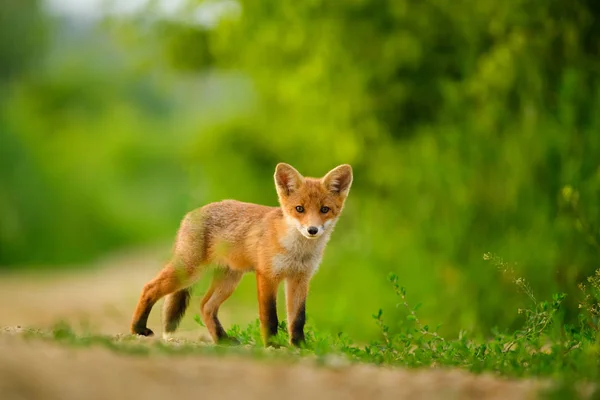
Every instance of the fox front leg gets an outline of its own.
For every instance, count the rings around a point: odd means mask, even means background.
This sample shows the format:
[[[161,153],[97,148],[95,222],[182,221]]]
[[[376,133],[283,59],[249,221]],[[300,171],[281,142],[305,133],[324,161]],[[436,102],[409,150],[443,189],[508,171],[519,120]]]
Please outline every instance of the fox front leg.
[[[301,346],[305,341],[304,329],[306,318],[306,300],[309,284],[309,278],[302,276],[298,277],[291,277],[286,280],[286,302],[287,308],[288,326],[290,338],[290,343],[295,346]]]
[[[265,346],[272,345],[271,339],[277,335],[278,327],[278,320],[276,304],[278,282],[263,274],[257,272],[257,283],[259,307],[259,312],[262,338]]]

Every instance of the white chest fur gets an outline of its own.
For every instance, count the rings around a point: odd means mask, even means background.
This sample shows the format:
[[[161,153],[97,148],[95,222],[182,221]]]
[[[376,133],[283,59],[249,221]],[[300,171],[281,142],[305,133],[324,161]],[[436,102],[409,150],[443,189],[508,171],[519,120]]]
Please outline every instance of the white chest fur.
[[[282,275],[307,274],[311,276],[317,271],[322,258],[323,251],[329,239],[330,232],[326,232],[317,239],[307,239],[294,227],[289,227],[287,234],[279,241],[283,248],[283,251],[275,255],[272,260],[272,264],[273,272],[277,275]]]

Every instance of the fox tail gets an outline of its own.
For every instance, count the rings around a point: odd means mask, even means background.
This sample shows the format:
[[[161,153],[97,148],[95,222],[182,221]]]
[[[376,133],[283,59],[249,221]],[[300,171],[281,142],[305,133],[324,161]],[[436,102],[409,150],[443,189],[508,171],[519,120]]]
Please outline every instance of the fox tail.
[[[163,307],[163,325],[164,329],[163,332],[168,335],[176,330],[188,306],[191,294],[190,292],[190,288],[186,288],[170,294],[166,296]]]

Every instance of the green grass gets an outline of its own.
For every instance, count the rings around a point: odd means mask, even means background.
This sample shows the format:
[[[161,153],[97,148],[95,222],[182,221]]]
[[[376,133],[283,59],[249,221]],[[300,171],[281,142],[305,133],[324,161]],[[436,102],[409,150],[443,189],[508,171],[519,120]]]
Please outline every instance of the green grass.
[[[358,363],[415,368],[428,368],[435,367],[458,368],[475,373],[486,372],[506,377],[536,377],[549,378],[558,383],[552,395],[557,396],[572,391],[576,383],[596,382],[600,379],[598,335],[600,308],[600,270],[580,285],[579,326],[564,324],[562,306],[565,295],[558,293],[548,300],[538,300],[527,281],[516,275],[512,266],[496,256],[488,253],[483,257],[514,283],[516,291],[527,301],[527,305],[515,311],[522,317],[522,327],[513,331],[495,329],[489,338],[470,337],[468,332],[462,331],[455,338],[443,337],[418,317],[419,304],[412,306],[409,302],[406,290],[398,284],[398,277],[391,273],[389,277],[390,288],[398,297],[398,307],[405,311],[405,319],[399,332],[391,333],[385,316],[381,310],[372,315],[373,322],[379,328],[380,338],[365,344],[358,344],[342,332],[335,335],[320,333],[309,321],[306,328],[307,345],[300,349],[289,346],[285,321],[281,323],[279,333],[274,342],[281,347],[277,349],[262,347],[258,320],[244,328],[234,325],[227,333],[239,340],[241,346],[223,346],[177,339],[171,342],[142,339],[133,335],[104,336],[89,334],[76,334],[70,326],[64,323],[58,324],[52,332],[26,330],[26,337],[47,339],[78,347],[103,346],[118,352],[146,356],[160,354],[175,355],[235,355],[266,359],[283,359],[290,362],[312,358],[318,365],[331,365],[332,360],[345,364]]]

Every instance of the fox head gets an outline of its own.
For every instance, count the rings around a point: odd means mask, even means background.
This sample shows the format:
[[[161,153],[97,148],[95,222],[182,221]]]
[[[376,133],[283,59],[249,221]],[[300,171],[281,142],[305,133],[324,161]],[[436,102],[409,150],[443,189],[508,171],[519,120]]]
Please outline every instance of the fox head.
[[[352,169],[348,164],[341,165],[330,171],[322,178],[314,178],[304,177],[294,168],[290,164],[279,163],[276,168],[274,177],[280,204],[287,221],[292,225],[305,237],[309,239],[315,239],[332,230],[342,210],[353,180]]]

